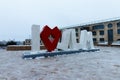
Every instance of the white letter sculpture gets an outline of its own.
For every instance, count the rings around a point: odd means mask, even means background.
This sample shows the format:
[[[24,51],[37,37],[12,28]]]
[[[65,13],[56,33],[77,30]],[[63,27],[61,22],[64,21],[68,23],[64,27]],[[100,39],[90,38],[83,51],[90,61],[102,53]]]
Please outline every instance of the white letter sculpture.
[[[70,49],[74,50],[77,49],[77,44],[76,40],[75,29],[69,29],[67,30],[67,29],[62,32],[62,36],[61,43],[58,43],[57,48],[57,49],[66,50]]]
[[[92,36],[92,32],[87,32],[86,30],[82,30],[81,33],[80,39],[80,43],[78,43],[76,42],[76,38],[75,29],[69,29],[67,30],[67,29],[62,32],[62,36],[61,43],[58,43],[57,48],[57,49],[66,50],[70,49],[71,50],[77,50],[81,49],[86,50],[94,49],[93,40]]]
[[[87,32],[86,30],[82,30],[81,33],[80,39],[80,43],[81,49],[87,50],[92,49],[94,49],[93,40],[92,36],[92,32]]]
[[[32,29],[31,30],[32,34],[32,38],[31,45],[32,43],[31,50],[34,51],[39,51],[40,49],[40,26],[38,25],[32,25]]]
[[[57,48],[58,49],[64,50],[68,50],[69,41],[70,39],[70,30],[69,29],[67,30],[67,29],[62,32],[62,36],[61,43],[58,43]]]

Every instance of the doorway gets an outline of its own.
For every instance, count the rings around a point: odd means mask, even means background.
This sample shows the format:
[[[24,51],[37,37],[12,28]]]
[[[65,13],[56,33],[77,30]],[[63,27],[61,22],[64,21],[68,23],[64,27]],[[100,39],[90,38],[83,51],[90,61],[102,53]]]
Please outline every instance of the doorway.
[[[108,45],[111,45],[113,41],[113,30],[111,29],[109,30],[108,31]]]

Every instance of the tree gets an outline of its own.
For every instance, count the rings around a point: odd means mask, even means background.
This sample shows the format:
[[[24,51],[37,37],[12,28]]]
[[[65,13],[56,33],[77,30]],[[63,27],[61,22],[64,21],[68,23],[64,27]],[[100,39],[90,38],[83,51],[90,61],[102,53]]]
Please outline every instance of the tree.
[[[14,41],[8,41],[6,45],[15,45],[18,44]]]

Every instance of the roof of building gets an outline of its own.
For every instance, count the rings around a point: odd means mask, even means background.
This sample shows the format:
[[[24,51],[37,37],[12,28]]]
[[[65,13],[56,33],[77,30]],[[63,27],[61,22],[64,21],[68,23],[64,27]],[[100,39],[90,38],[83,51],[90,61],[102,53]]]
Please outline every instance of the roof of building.
[[[88,22],[75,25],[69,26],[67,26],[61,29],[66,29],[78,27],[83,27],[96,24],[104,23],[108,22],[119,21],[120,19],[120,17],[115,17],[117,18],[111,18],[103,20],[100,20]]]

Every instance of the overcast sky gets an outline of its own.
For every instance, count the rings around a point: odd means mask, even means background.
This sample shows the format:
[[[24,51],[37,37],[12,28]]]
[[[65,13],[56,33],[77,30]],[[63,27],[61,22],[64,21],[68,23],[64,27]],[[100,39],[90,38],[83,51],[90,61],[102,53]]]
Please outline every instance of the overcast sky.
[[[14,40],[12,39],[19,40],[23,40],[27,38],[30,38],[31,32],[31,28],[32,24],[37,24],[41,26],[41,28],[45,25],[47,25],[51,27],[52,28],[56,26],[57,26],[60,28],[64,27],[78,24],[92,21],[101,20],[117,17],[120,17],[120,0],[0,0],[0,41],[3,40]]]

